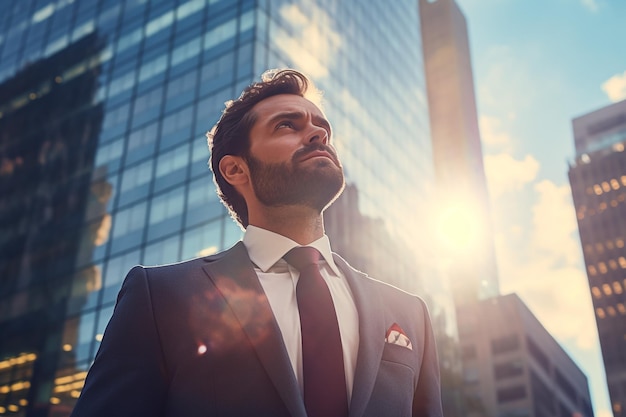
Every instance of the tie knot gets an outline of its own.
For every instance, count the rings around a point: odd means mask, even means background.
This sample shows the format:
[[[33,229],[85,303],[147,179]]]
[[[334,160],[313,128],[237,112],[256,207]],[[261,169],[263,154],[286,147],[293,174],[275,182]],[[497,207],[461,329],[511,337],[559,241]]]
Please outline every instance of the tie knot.
[[[319,261],[321,255],[319,251],[312,247],[297,247],[292,249],[284,255],[284,259],[291,265],[299,271],[310,265],[317,265]]]

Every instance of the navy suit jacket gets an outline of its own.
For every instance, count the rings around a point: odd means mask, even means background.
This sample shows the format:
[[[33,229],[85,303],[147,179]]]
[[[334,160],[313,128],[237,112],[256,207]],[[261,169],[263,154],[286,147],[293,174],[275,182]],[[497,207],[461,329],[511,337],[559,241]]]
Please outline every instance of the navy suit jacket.
[[[249,417],[306,417],[303,399],[277,324],[244,245],[240,242],[232,248],[219,254],[176,264],[151,268],[135,267],[128,274],[120,291],[115,309],[72,416],[78,417],[116,416]],[[429,316],[424,302],[419,298],[371,278],[352,268],[336,254],[335,261],[344,274],[353,294],[358,312],[360,340],[349,417],[418,416],[440,417],[442,413],[437,354]],[[412,349],[385,342],[386,330],[395,323],[402,328],[412,343]]]

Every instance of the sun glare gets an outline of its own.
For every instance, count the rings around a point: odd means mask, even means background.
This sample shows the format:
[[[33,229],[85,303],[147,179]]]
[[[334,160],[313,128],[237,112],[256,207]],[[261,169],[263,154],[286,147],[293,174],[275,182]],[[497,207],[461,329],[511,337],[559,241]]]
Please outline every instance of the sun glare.
[[[479,220],[473,208],[471,208],[469,204],[457,203],[445,205],[439,212],[437,227],[437,234],[440,240],[446,249],[456,252],[466,252],[478,243],[480,231]]]

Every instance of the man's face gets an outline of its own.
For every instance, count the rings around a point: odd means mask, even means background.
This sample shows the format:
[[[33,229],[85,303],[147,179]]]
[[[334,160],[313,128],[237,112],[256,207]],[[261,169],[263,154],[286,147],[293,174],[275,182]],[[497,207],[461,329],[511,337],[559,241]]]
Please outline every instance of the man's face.
[[[250,150],[246,160],[249,166],[252,185],[257,198],[266,206],[305,205],[321,211],[342,191],[344,184],[343,169],[334,149],[330,144],[331,130],[330,125],[321,110],[310,101],[297,95],[285,94],[270,97],[258,103],[252,110],[256,115],[256,121],[250,132]]]

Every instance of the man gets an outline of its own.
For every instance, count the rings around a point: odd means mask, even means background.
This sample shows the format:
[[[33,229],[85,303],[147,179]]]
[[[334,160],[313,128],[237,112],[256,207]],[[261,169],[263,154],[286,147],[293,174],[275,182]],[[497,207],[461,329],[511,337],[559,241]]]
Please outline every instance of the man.
[[[218,193],[235,220],[246,230],[243,241],[217,255],[166,266],[132,268],[122,287],[116,307],[72,416],[266,416],[323,417],[442,416],[437,355],[427,310],[423,300],[368,277],[352,268],[332,251],[323,226],[323,211],[345,187],[342,167],[330,142],[332,129],[321,110],[304,96],[314,90],[305,76],[292,70],[265,73],[263,80],[248,87],[239,99],[229,104],[210,135],[211,162]]]

